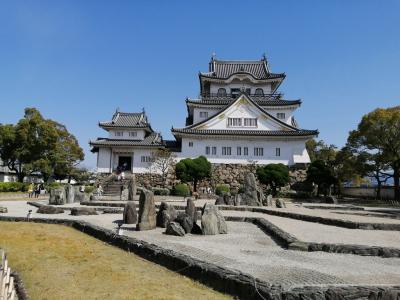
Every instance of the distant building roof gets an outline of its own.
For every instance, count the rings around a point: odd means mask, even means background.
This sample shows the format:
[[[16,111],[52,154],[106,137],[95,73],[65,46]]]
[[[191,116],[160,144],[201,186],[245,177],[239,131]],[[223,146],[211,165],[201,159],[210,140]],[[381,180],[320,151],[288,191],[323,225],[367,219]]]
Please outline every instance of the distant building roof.
[[[90,146],[96,148],[100,146],[127,146],[150,147],[164,147],[165,145],[160,134],[158,133],[153,132],[143,140],[133,140],[115,139],[103,138],[99,138],[95,141],[91,141],[89,142]]]
[[[227,79],[234,74],[242,73],[246,73],[251,75],[256,79],[266,79],[286,77],[284,73],[275,74],[270,72],[267,63],[266,59],[264,59],[253,61],[227,61],[219,60],[212,58],[209,64],[209,72],[204,73],[200,73],[201,76],[213,78]]]
[[[138,113],[132,113],[118,112],[118,111],[114,113],[114,114],[111,121],[99,122],[99,126],[105,128],[140,128],[150,128],[147,117],[144,112]]]

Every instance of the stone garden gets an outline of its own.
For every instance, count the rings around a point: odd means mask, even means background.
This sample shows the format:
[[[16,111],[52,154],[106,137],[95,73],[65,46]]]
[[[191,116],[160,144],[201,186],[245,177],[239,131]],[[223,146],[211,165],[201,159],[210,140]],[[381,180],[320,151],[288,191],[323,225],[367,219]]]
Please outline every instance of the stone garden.
[[[400,292],[400,210],[385,208],[373,208],[338,203],[335,197],[318,203],[274,196],[267,194],[252,171],[244,175],[241,187],[236,192],[226,192],[219,195],[186,196],[160,195],[150,186],[142,186],[133,174],[121,181],[114,177],[103,179],[104,193],[100,195],[81,192],[79,188],[69,185],[52,189],[49,195],[49,200],[8,202],[2,202],[0,220],[54,223],[69,225],[99,239],[134,253],[201,282],[219,291],[244,299],[322,299],[341,299],[346,296],[353,295],[351,299],[386,299]]]

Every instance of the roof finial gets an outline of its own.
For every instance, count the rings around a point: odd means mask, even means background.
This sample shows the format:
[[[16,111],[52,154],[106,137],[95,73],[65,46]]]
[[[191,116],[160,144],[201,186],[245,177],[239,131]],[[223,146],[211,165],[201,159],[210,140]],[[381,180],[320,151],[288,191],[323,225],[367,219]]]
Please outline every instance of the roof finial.
[[[120,109],[118,106],[116,109],[116,113],[119,113]]]
[[[142,113],[145,114],[145,109],[146,108],[142,107]]]
[[[216,55],[215,50],[212,54],[211,61],[212,59],[212,61],[216,59]]]
[[[262,60],[266,61],[267,59],[267,57],[265,51],[262,55]]]

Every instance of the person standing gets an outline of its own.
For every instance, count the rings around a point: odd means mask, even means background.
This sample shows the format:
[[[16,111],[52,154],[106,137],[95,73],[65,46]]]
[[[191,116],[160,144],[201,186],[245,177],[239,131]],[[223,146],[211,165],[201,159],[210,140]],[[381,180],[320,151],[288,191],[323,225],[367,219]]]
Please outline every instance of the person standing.
[[[34,191],[34,184],[32,183],[30,183],[28,187],[28,197],[31,198],[32,198]]]

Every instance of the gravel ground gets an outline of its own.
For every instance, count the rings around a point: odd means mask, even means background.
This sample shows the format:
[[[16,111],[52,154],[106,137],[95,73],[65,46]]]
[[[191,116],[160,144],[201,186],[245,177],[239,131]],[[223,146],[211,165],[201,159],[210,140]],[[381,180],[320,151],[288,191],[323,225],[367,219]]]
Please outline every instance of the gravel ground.
[[[304,252],[285,250],[280,247],[256,226],[250,223],[228,222],[229,233],[225,235],[207,236],[187,235],[183,237],[176,237],[163,234],[164,229],[159,228],[155,230],[138,232],[134,230],[133,226],[124,226],[124,234],[207,261],[212,262],[223,267],[235,269],[252,275],[272,284],[279,284],[286,288],[308,285],[343,284],[358,284],[365,285],[388,284],[400,284],[400,258],[382,258],[320,252]],[[400,243],[394,241],[394,237],[386,234],[397,232],[351,230],[262,214],[254,213],[245,213],[249,215],[256,215],[262,217],[290,232],[295,232],[297,237],[307,239],[317,238],[331,242],[336,242],[324,235],[336,236],[337,241],[357,241],[357,235],[360,243],[364,244],[368,241],[385,245],[395,244],[400,248]],[[121,214],[102,214],[95,216],[71,216],[66,213],[57,215],[46,215],[36,214],[36,208],[19,201],[20,202],[2,202],[2,206],[8,207],[10,216],[25,216],[29,209],[33,210],[33,217],[64,218],[84,220],[103,227],[114,230],[116,226],[115,222],[121,219]],[[223,212],[227,213],[244,213],[242,212]]]

